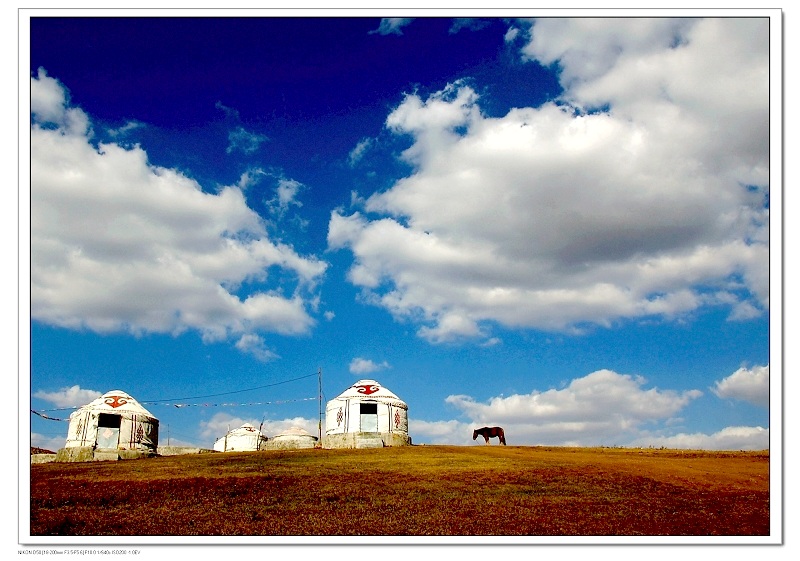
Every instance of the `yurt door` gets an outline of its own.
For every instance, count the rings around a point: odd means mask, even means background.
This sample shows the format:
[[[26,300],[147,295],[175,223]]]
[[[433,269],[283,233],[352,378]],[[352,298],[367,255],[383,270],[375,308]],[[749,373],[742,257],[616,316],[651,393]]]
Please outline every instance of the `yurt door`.
[[[361,432],[378,432],[378,426],[377,403],[360,403],[360,418]]]
[[[110,448],[115,449],[118,447],[121,421],[121,416],[101,413],[98,421],[97,444],[97,448]]]

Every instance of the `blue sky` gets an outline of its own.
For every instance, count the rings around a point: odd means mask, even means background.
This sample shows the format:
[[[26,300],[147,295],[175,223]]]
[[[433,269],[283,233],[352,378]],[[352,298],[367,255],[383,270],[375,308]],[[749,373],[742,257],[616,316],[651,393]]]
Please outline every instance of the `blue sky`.
[[[270,435],[295,424],[317,433],[319,371],[326,401],[364,377],[377,380],[407,402],[413,443],[470,445],[474,426],[502,425],[510,445],[642,446],[717,449],[764,449],[770,447],[770,424],[781,419],[779,377],[770,385],[769,364],[781,358],[769,301],[780,281],[771,271],[770,230],[780,226],[771,211],[770,161],[770,94],[770,20],[755,11],[750,18],[390,18],[371,17],[214,18],[36,17],[30,19],[30,199],[30,276],[30,387],[21,378],[21,412],[30,404],[31,444],[55,450],[65,441],[68,413],[112,388],[127,391],[161,420],[160,443],[210,446],[228,429],[250,421]]]

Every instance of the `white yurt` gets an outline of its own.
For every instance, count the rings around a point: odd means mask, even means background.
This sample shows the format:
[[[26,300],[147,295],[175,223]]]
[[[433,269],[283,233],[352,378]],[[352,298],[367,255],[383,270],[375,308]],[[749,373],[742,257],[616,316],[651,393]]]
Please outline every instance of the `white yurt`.
[[[97,459],[118,459],[124,457],[139,457],[143,455],[153,455],[157,454],[159,421],[131,396],[120,390],[113,390],[72,412],[70,416],[67,439],[62,455],[66,461]],[[105,453],[104,458],[98,455]]]
[[[231,430],[225,435],[216,440],[213,447],[215,451],[221,452],[242,451],[255,451],[265,449],[268,438],[251,424],[246,423],[235,429]]]
[[[358,448],[407,445],[412,442],[408,434],[408,406],[399,397],[374,380],[359,380],[340,395],[327,403],[326,411],[325,434],[323,441],[323,448]]]
[[[318,437],[313,435],[301,427],[294,426],[286,430],[280,432],[270,439],[267,447],[271,449],[302,449],[315,448],[318,442]]]

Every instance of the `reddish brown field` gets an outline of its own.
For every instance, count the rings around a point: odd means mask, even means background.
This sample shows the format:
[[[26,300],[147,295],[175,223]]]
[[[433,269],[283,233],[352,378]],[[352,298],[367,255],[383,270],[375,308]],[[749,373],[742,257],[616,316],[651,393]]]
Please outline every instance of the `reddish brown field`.
[[[518,447],[488,446],[418,446],[380,449],[272,451],[191,455],[110,462],[32,464],[31,469],[30,536],[648,536],[768,536],[770,531],[769,452],[715,452],[639,449]]]

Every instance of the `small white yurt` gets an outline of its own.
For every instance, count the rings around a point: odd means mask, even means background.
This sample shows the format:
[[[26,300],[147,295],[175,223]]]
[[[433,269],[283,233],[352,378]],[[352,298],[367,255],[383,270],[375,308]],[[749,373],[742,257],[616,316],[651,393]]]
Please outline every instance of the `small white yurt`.
[[[275,435],[269,442],[267,447],[271,449],[302,449],[315,448],[318,441],[318,437],[313,435],[304,429],[299,427],[294,426]]]
[[[68,461],[103,459],[97,455],[104,452],[110,459],[118,459],[122,457],[134,457],[157,454],[159,420],[124,391],[113,390],[74,411],[70,416],[67,438],[63,454]],[[120,454],[123,450],[130,454]]]
[[[268,438],[251,424],[246,423],[238,428],[231,430],[225,435],[216,440],[213,447],[215,451],[221,452],[242,451],[255,451],[265,449]]]
[[[408,406],[399,397],[374,380],[359,380],[340,395],[327,403],[324,441],[323,448],[359,448],[409,445],[411,441],[408,432]]]

